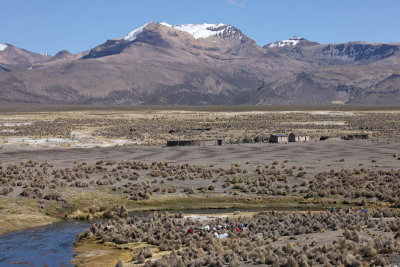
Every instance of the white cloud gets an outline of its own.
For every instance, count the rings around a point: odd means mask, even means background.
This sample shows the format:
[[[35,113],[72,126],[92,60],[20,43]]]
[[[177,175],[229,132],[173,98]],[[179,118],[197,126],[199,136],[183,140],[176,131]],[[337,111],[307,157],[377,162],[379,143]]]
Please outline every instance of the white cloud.
[[[236,0],[227,0],[228,4],[240,7],[242,7],[242,8],[246,6],[246,4],[244,3],[239,2]]]

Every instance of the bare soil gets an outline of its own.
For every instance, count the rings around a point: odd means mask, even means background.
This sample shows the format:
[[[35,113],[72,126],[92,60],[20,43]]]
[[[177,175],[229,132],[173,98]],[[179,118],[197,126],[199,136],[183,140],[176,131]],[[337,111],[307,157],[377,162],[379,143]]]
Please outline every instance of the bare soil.
[[[93,165],[98,160],[139,161],[149,164],[153,162],[166,162],[172,164],[191,164],[203,166],[215,165],[215,167],[227,168],[236,163],[252,166],[271,164],[276,160],[281,162],[288,160],[287,165],[303,166],[311,174],[333,169],[338,170],[345,168],[358,168],[360,163],[364,163],[364,168],[391,169],[400,167],[400,161],[393,154],[400,151],[400,141],[378,141],[374,142],[367,140],[329,140],[323,141],[314,141],[301,143],[275,144],[264,143],[258,144],[249,144],[214,146],[178,147],[148,146],[109,147],[101,148],[73,148],[69,149],[51,148],[29,148],[25,149],[15,148],[3,148],[0,152],[0,160],[5,164],[33,159],[39,162],[47,162],[60,167],[70,167],[77,161],[85,161]]]

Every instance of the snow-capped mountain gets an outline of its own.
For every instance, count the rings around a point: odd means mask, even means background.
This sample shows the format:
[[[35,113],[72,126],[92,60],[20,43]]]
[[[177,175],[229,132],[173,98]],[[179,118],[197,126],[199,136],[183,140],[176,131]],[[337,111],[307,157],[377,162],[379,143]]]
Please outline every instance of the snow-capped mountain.
[[[162,23],[151,22],[143,25],[127,34],[120,39],[109,40],[102,44],[92,49],[85,58],[96,58],[114,54],[122,53],[122,51],[129,50],[140,44],[147,44],[161,48],[179,47],[185,51],[196,50],[192,52],[202,55],[206,52],[209,56],[217,52],[237,55],[254,50],[260,50],[260,47],[256,45],[254,41],[245,36],[241,31],[232,26],[225,24],[210,24],[206,23],[202,24],[195,24],[173,25],[164,22]]]
[[[217,36],[224,37],[231,37],[244,38],[241,32],[232,26],[225,24],[220,23],[218,24],[211,24],[207,23],[199,24],[194,24],[172,25],[165,22],[163,22],[158,24],[191,34],[195,39],[206,38]],[[126,35],[122,38],[123,40],[132,41],[136,40],[138,35],[144,31],[147,25],[151,24],[148,23],[132,31]]]
[[[290,39],[278,41],[267,45],[264,47],[271,48],[279,48],[294,47],[300,45],[310,45],[317,44],[319,43],[311,42],[303,37],[299,37],[295,36],[291,38]]]

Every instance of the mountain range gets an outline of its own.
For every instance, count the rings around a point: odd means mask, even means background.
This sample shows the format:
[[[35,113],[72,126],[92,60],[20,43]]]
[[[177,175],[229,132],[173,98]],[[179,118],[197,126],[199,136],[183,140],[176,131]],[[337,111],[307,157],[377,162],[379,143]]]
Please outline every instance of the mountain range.
[[[0,103],[94,104],[149,105],[259,105],[282,104],[365,104],[396,105],[400,104],[400,43],[376,43],[354,42],[331,44],[320,44],[301,37],[296,37],[268,44],[262,47],[235,27],[225,24],[199,24],[171,25],[167,23],[148,23],[120,38],[109,40],[89,50],[74,55],[64,49],[53,56],[35,53],[7,44],[0,44]]]

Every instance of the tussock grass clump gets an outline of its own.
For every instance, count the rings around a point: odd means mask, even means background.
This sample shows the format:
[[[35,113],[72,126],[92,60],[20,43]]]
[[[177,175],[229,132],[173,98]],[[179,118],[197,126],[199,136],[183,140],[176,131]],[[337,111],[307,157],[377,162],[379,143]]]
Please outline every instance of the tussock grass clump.
[[[45,196],[44,199],[48,200],[63,201],[63,198],[61,194],[57,192],[52,192],[54,193],[51,193]]]

